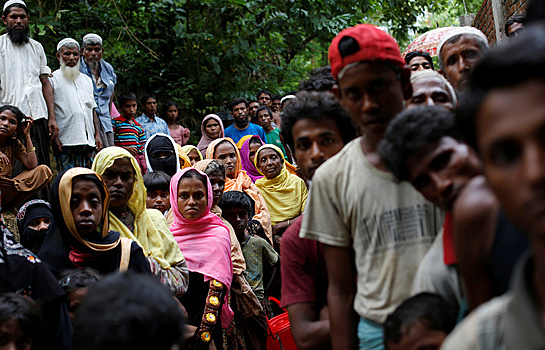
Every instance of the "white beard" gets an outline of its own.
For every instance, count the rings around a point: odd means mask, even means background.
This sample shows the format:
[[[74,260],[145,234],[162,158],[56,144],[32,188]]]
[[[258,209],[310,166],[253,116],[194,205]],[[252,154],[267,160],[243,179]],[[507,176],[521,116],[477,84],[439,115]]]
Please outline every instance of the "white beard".
[[[69,80],[72,81],[76,80],[80,73],[80,61],[77,62],[76,66],[72,67],[67,66],[65,62],[61,58],[60,62],[60,66],[61,72],[62,72],[64,77]]]

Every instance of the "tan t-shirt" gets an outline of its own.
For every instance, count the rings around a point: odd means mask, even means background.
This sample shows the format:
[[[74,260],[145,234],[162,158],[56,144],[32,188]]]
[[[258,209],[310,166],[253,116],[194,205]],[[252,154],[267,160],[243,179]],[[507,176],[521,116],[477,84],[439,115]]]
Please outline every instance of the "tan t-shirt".
[[[340,247],[354,247],[358,275],[357,290],[354,306],[359,315],[378,323],[383,323],[388,315],[405,299],[410,297],[412,282],[421,260],[431,245],[442,226],[444,213],[426,200],[407,182],[398,183],[394,179],[393,175],[379,170],[369,163],[361,147],[360,139],[356,139],[318,169],[314,177],[299,237],[316,240],[328,245]]]

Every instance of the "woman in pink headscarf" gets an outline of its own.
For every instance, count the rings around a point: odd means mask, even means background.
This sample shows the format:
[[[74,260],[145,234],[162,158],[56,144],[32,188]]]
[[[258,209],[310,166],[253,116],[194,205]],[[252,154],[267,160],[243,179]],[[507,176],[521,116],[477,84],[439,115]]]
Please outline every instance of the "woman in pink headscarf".
[[[171,180],[170,189],[170,201],[174,216],[174,222],[170,227],[175,239],[184,255],[190,272],[188,289],[186,293],[180,300],[188,312],[188,323],[199,328],[194,341],[199,342],[206,347],[214,337],[216,344],[222,344],[220,323],[226,329],[232,320],[233,314],[227,300],[233,276],[233,269],[231,259],[231,247],[230,234],[227,228],[218,216],[210,212],[213,202],[213,194],[211,184],[207,176],[202,172],[193,168],[186,168],[176,173]]]
[[[212,114],[208,114],[203,120],[201,124],[201,130],[202,136],[197,146],[198,150],[204,155],[210,143],[216,139],[224,137],[224,127],[222,121],[218,115]]]

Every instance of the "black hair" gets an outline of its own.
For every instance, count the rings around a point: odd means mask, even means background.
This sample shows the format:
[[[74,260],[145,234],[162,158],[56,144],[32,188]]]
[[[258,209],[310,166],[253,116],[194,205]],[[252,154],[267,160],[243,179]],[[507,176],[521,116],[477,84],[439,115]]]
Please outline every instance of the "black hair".
[[[448,136],[452,137],[456,139],[460,139],[456,131],[454,113],[443,107],[435,106],[420,106],[413,109],[402,112],[391,121],[383,138],[379,145],[378,150],[383,162],[387,167],[400,182],[408,179],[407,163],[411,158],[436,145],[443,137]]]
[[[208,192],[207,186],[207,181],[208,179],[206,175],[204,175],[200,174],[197,170],[193,169],[191,169],[187,171],[181,176],[180,181],[183,179],[190,178],[194,178],[199,180],[202,182],[205,189],[206,193]]]
[[[259,105],[259,101],[255,100],[256,99],[252,99],[248,101],[248,105],[252,103],[258,103]]]
[[[16,320],[25,335],[33,339],[41,333],[42,324],[41,317],[38,307],[34,301],[29,297],[25,297],[21,295],[13,293],[8,293],[0,295],[0,324],[10,319]]]
[[[118,96],[118,102],[120,106],[122,106],[129,101],[133,100],[137,102],[137,98],[135,94],[131,92],[125,92]]]
[[[148,192],[149,191],[154,191],[158,190],[165,191],[169,191],[171,177],[163,171],[156,171],[152,172],[147,172],[143,177],[144,184]]]
[[[330,65],[314,69],[311,71],[309,79],[303,80],[299,83],[298,89],[306,91],[330,91],[335,84],[335,80],[331,73]]]
[[[271,97],[271,101],[276,100],[281,100],[281,96],[279,95],[274,95]]]
[[[476,129],[476,119],[478,111],[485,97],[492,91],[496,89],[515,86],[530,80],[538,80],[545,81],[545,24],[534,24],[526,27],[524,32],[514,40],[494,48],[479,61],[474,69],[467,88],[461,99],[460,107],[457,112],[456,119],[457,128],[463,136],[465,141],[478,152]]]
[[[225,211],[234,208],[246,210],[248,213],[248,217],[251,218],[254,216],[255,209],[255,203],[249,195],[244,192],[240,191],[229,191],[224,193],[218,205],[223,211]]]
[[[93,182],[97,187],[99,191],[101,196],[101,200],[104,206],[104,204],[106,195],[103,182],[96,176],[92,174],[81,174],[83,175],[78,175],[72,178],[72,184],[77,181],[81,180]]]
[[[168,101],[167,101],[164,107],[164,112],[166,116],[166,114],[167,110],[172,106],[174,106],[179,112],[179,108],[180,109],[178,105],[175,101],[170,100]]]
[[[535,22],[539,22],[545,19],[545,3],[541,0],[530,0],[527,2],[526,15],[526,25],[528,25]]]
[[[267,112],[271,118],[272,120],[273,116],[272,111],[266,106],[260,106],[256,111],[255,115],[256,119],[259,114],[259,112],[264,110],[267,111]]]
[[[300,91],[285,107],[282,114],[282,125],[281,130],[284,140],[291,149],[295,150],[293,135],[291,130],[297,121],[308,119],[316,121],[321,121],[332,118],[340,132],[344,143],[346,144],[357,137],[357,130],[355,125],[345,108],[341,105],[339,101],[333,94],[328,92],[306,91]]]
[[[261,139],[261,142],[259,136],[255,135],[254,136],[250,138],[248,142],[249,142],[249,145],[254,144],[259,144],[260,146],[263,145],[263,141]]]
[[[217,160],[213,159],[207,166],[204,170],[205,174],[209,175],[216,172],[217,171],[221,172],[223,177],[225,178],[226,174],[226,172],[225,167],[223,163]]]
[[[416,57],[422,57],[426,59],[430,64],[431,65],[431,69],[434,70],[434,66],[433,61],[429,53],[424,51],[412,51],[408,53],[407,53],[405,57],[405,62],[406,60],[407,65],[409,65],[411,60]]]
[[[169,350],[174,345],[180,345],[184,334],[186,321],[179,304],[175,300],[167,289],[151,276],[130,272],[120,274],[111,274],[98,283],[90,287],[88,292],[75,314],[73,344],[73,350],[92,350],[146,349]]]
[[[156,96],[155,95],[150,93],[143,94],[140,101],[143,107],[146,103],[148,99],[152,98],[156,100]]]
[[[64,293],[69,293],[81,288],[85,288],[95,284],[101,280],[101,276],[99,272],[89,267],[85,267],[68,271],[62,274],[59,280],[60,287],[66,292]]]
[[[256,93],[256,99],[259,99],[259,96],[264,93],[265,94],[269,95],[272,101],[272,93],[270,91],[266,90],[261,90]]]
[[[247,109],[248,107],[248,101],[244,98],[234,98],[229,104],[229,110],[232,112],[235,106],[236,106],[241,103],[244,103]]]
[[[524,15],[517,15],[513,16],[507,20],[504,27],[505,33],[505,35],[509,37],[510,36],[508,30],[510,26],[516,23],[519,23],[524,24],[526,21],[526,19]]]
[[[16,3],[9,6],[3,11],[3,15],[4,17],[8,16],[11,11],[11,9],[15,7],[23,9],[26,13],[28,17],[29,12],[28,7],[24,5],[19,3]]]
[[[18,125],[16,130],[20,132],[23,123],[26,119],[26,118],[25,114],[21,112],[21,111],[18,107],[11,105],[4,105],[0,107],[0,113],[4,112],[4,111],[8,110],[13,113],[16,117]]]
[[[400,341],[405,329],[412,327],[415,323],[424,321],[431,329],[443,331],[448,335],[456,324],[456,314],[451,307],[441,296],[431,293],[420,293],[406,300],[398,306],[394,312],[388,316],[384,324],[384,344],[386,347],[388,342],[398,343]]]

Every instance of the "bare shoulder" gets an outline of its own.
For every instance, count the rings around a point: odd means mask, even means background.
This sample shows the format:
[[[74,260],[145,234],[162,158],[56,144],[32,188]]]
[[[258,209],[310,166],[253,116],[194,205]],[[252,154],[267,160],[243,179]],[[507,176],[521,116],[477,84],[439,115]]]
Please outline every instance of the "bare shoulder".
[[[457,224],[466,224],[481,223],[490,219],[494,220],[500,207],[499,202],[491,190],[484,176],[481,175],[474,178],[464,187],[454,204],[453,211],[453,216]]]

